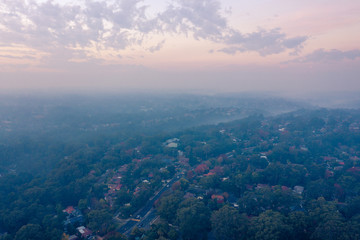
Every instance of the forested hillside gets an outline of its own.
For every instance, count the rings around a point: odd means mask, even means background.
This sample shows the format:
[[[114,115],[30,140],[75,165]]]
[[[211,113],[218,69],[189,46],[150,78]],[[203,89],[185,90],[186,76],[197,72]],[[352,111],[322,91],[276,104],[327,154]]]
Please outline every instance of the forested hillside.
[[[24,107],[12,112],[14,102],[3,104],[1,109],[8,115],[1,115],[1,133],[0,221],[1,239],[125,239],[333,239],[360,239],[360,110],[299,109],[301,105],[276,99],[268,100],[248,100],[246,109],[239,103],[245,99],[220,99],[205,104],[209,99],[205,97],[204,103],[197,99],[171,99],[158,106],[158,100],[152,105],[141,104],[137,111],[128,113],[124,107],[135,107],[112,102],[103,107],[86,105],[80,100],[72,106],[58,101]],[[119,104],[119,111],[114,113],[114,107]],[[282,107],[286,113],[276,114]],[[171,102],[174,107],[167,107]]]

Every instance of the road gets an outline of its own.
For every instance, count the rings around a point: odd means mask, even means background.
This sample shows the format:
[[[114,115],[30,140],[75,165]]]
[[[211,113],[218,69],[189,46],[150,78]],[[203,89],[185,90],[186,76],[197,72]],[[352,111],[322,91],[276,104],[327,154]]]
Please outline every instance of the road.
[[[132,230],[135,226],[142,227],[144,227],[150,223],[156,216],[156,210],[152,208],[155,201],[159,199],[163,193],[171,187],[173,183],[174,183],[182,177],[182,174],[177,174],[174,178],[169,181],[159,192],[155,194],[153,198],[149,199],[149,200],[144,207],[137,211],[134,215],[136,217],[136,221],[131,219],[130,219],[122,226],[118,229],[118,233],[119,232],[128,236],[129,236]]]

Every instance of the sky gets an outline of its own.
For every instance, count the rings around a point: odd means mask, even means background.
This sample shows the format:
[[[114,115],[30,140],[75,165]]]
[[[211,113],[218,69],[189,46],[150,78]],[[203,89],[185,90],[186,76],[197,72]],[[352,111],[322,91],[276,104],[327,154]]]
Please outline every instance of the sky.
[[[360,0],[305,0],[299,1],[277,0],[258,0],[252,1],[232,0],[73,0],[0,0],[0,92],[17,90],[28,91],[34,90],[53,91],[63,90],[80,91],[115,91],[138,90],[233,92],[258,91],[295,93],[306,92],[360,91]]]

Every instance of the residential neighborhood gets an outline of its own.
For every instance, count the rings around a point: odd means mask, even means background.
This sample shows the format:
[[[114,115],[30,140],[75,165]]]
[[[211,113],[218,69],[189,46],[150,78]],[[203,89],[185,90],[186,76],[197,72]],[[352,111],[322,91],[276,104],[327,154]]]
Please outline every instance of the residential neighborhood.
[[[104,200],[103,207],[113,214],[112,222],[119,233],[131,239],[135,235],[142,238],[146,235],[146,231],[151,231],[154,224],[163,224],[166,220],[162,206],[165,200],[175,194],[181,193],[183,201],[194,199],[201,202],[205,202],[211,211],[217,210],[226,205],[245,213],[251,218],[255,217],[265,211],[273,209],[283,214],[288,214],[298,212],[306,212],[306,201],[310,198],[324,197],[341,207],[345,199],[353,194],[353,190],[344,189],[345,185],[336,181],[333,186],[334,190],[328,195],[317,188],[316,184],[324,184],[342,174],[358,174],[360,149],[343,146],[333,149],[325,155],[321,153],[311,155],[311,162],[307,162],[313,147],[314,142],[324,141],[326,136],[341,129],[343,122],[337,122],[335,127],[330,128],[323,125],[320,129],[310,127],[304,131],[296,130],[288,118],[273,120],[261,120],[256,130],[247,130],[241,133],[241,123],[222,126],[218,131],[221,145],[205,135],[193,140],[192,147],[182,145],[182,136],[167,139],[160,144],[161,154],[142,154],[143,149],[141,145],[124,151],[128,154],[133,156],[129,162],[113,169],[107,169],[105,173],[98,178],[104,180],[97,183],[105,187],[103,193],[96,202]],[[311,180],[315,177],[312,168],[314,163],[323,169],[324,175],[316,177],[318,182],[313,185]],[[302,136],[299,143],[292,142],[291,135]],[[87,212],[98,207],[89,203]],[[76,218],[69,218],[66,222],[75,221]],[[349,127],[347,131],[354,132],[353,128]],[[221,150],[216,150],[216,146],[221,146]],[[287,157],[283,159],[285,152]],[[283,155],[279,156],[281,150]]]

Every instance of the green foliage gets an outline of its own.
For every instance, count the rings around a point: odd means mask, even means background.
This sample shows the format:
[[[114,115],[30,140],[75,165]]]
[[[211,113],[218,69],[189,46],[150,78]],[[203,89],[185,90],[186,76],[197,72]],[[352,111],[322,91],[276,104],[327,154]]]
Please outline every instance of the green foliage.
[[[352,239],[353,236],[351,234],[348,230],[347,224],[344,222],[341,216],[334,214],[336,215],[327,215],[325,219],[317,226],[315,230],[312,234],[310,238],[310,239],[323,240],[345,240]]]
[[[25,240],[23,239],[30,240],[42,240],[44,239],[44,235],[41,226],[37,224],[29,224],[22,226],[16,234],[15,239],[16,240]]]
[[[282,213],[286,213],[290,212],[292,207],[299,206],[301,198],[295,194],[292,190],[288,189],[283,189],[279,186],[274,186],[272,190],[269,186],[253,191],[249,191],[245,193],[243,197],[238,200],[240,211],[248,214],[249,215],[258,215],[265,210],[269,210],[270,209],[282,212]]]
[[[129,193],[128,192],[125,188],[121,189],[117,194],[116,203],[118,206],[122,206],[123,205],[130,202],[131,200],[131,194]]]
[[[360,197],[359,151],[360,133],[350,128],[360,123],[359,110],[305,110],[274,116],[265,117],[258,114],[233,122],[195,128],[178,132],[172,131],[200,122],[204,124],[210,116],[223,116],[237,110],[225,108],[198,109],[190,105],[191,111],[182,109],[179,114],[165,103],[158,110],[150,111],[143,115],[136,113],[130,108],[118,106],[110,109],[126,108],[128,112],[105,116],[103,110],[108,108],[107,104],[92,108],[59,107],[57,111],[47,107],[49,114],[42,115],[47,119],[31,119],[32,111],[24,115],[33,130],[6,132],[0,127],[0,227],[9,233],[0,239],[60,239],[64,228],[65,214],[61,210],[70,205],[77,206],[87,218],[87,226],[101,234],[106,235],[105,239],[125,239],[117,233],[106,234],[114,229],[112,218],[117,211],[125,218],[142,208],[154,194],[162,188],[162,180],[173,178],[176,172],[194,173],[197,166],[201,164],[210,168],[205,171],[186,175],[174,184],[169,194],[160,199],[157,209],[163,223],[152,227],[149,231],[134,228],[131,238],[141,237],[144,233],[144,239],[204,239],[211,228],[218,239],[360,239]],[[123,164],[127,165],[126,171],[121,173],[121,189],[109,193],[108,183]],[[238,210],[210,199],[214,195],[225,196],[225,204],[239,203]],[[180,139],[178,148],[165,148],[163,143],[174,136]],[[190,167],[179,162],[178,149],[184,153],[183,158],[189,158]],[[293,193],[293,187],[299,185],[305,188],[304,194]],[[104,193],[111,195],[114,204],[111,208],[109,198],[105,201]],[[68,231],[74,234],[76,226],[70,225]],[[211,176],[202,176],[209,171],[217,173]],[[171,103],[184,104],[177,100]],[[19,129],[21,124],[15,121]],[[177,189],[184,192],[173,192]],[[123,205],[130,202],[130,206]]]
[[[217,211],[214,211],[211,216],[211,221],[212,229],[215,235],[218,240],[224,239],[225,240],[237,240],[246,239],[247,230],[249,223],[248,219],[247,219],[246,215],[241,215],[236,209],[232,208],[226,205]]]
[[[129,239],[132,240],[139,238],[144,234],[144,230],[140,229],[136,227],[134,227],[130,234],[130,235]]]
[[[287,218],[287,222],[292,228],[291,239],[295,239],[302,240],[309,239],[309,232],[310,226],[309,217],[303,212],[298,211],[294,211],[289,214]]]
[[[87,226],[91,229],[95,231],[99,231],[100,229],[103,233],[109,227],[112,221],[112,215],[109,211],[105,209],[100,209],[102,210],[94,210],[90,211],[87,215],[87,219],[88,223]]]
[[[177,222],[179,226],[182,238],[186,240],[206,238],[207,232],[210,228],[210,214],[209,209],[205,206],[203,202],[199,201],[200,200],[190,198],[185,200],[181,203],[177,212]]]
[[[177,240],[178,238],[178,234],[176,230],[172,227],[171,227],[167,224],[155,224],[157,225],[152,225],[150,230],[145,233],[144,240],[151,240],[162,239]]]
[[[218,188],[220,184],[220,180],[219,176],[215,175],[211,175],[209,176],[208,176],[201,178],[200,182],[199,182],[204,188],[209,189],[213,189]]]
[[[123,235],[123,234],[116,232],[111,232],[107,234],[104,238],[104,240],[127,240],[126,236]]]
[[[283,240],[290,239],[292,228],[290,225],[286,224],[286,220],[284,216],[280,213],[272,210],[267,210],[259,215],[258,217],[254,217],[251,221],[250,230],[249,230],[251,235],[250,239],[259,240]]]
[[[181,201],[182,201],[183,193],[181,192],[176,192],[172,194],[161,198],[159,206],[157,208],[158,214],[164,219],[170,223],[174,223],[174,222],[176,218],[176,214]]]

